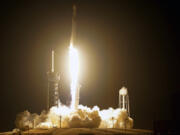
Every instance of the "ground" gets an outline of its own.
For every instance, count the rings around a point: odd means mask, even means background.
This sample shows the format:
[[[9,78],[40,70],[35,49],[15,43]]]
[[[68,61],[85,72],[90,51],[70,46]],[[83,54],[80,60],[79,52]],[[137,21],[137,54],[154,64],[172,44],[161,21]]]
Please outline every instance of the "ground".
[[[104,129],[96,128],[55,128],[51,129],[33,129],[28,131],[21,132],[21,134],[13,132],[8,132],[0,133],[0,135],[132,135],[151,135],[154,133],[150,130],[134,129],[119,129],[115,128],[111,129],[107,128],[109,129],[102,128]]]

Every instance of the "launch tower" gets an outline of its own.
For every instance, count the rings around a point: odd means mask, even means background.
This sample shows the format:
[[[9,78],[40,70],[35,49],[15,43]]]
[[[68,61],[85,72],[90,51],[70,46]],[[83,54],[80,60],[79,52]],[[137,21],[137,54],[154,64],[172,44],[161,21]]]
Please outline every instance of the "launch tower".
[[[47,101],[47,109],[49,109],[53,106],[58,106],[59,94],[59,90],[58,88],[60,77],[59,73],[55,72],[54,71],[54,51],[52,51],[52,66],[51,71],[47,72],[48,78],[48,86]]]

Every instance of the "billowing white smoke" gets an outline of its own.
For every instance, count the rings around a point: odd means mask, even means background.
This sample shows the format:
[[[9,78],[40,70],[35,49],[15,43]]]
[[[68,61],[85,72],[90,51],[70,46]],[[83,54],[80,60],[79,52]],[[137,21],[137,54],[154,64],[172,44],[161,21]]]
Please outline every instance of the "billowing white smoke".
[[[87,107],[80,105],[78,106],[78,110],[77,110],[72,113],[71,112],[70,118],[68,122],[68,126],[71,127],[82,127],[97,128],[99,127],[101,120],[101,119],[98,112],[98,108],[96,107],[95,107],[91,109]]]
[[[133,126],[133,120],[129,117],[128,116],[127,111],[124,109],[116,109],[110,108],[106,110],[101,110],[96,106],[91,109],[91,108],[81,105],[79,105],[77,110],[73,110],[69,107],[61,105],[58,106],[60,107],[52,107],[48,113],[44,111],[39,115],[35,114],[32,114],[27,111],[21,112],[23,113],[18,114],[15,123],[18,129],[38,128],[45,128],[60,127],[65,128],[78,127],[99,128],[132,128]]]
[[[99,112],[101,119],[101,123],[99,127],[100,128],[132,128],[133,126],[133,119],[129,117],[128,118],[128,114],[126,110],[124,109],[116,109],[110,108],[106,110],[102,110],[100,111]]]
[[[36,127],[38,125],[41,123],[46,121],[48,116],[46,112],[47,111],[42,111],[40,115],[39,115],[35,113],[32,114],[26,110],[26,111],[19,113],[16,117],[15,124],[17,128],[24,130]]]

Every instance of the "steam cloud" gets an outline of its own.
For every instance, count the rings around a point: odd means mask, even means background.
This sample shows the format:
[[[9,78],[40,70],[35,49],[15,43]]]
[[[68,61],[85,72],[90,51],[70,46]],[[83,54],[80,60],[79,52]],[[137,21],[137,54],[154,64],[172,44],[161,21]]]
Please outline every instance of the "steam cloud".
[[[69,107],[63,105],[59,105],[59,107],[53,107],[48,111],[50,112],[42,111],[40,115],[33,113],[28,112],[27,110],[18,114],[15,121],[16,127],[22,130],[30,129],[35,128],[50,128],[54,127],[71,128],[76,127],[101,128],[132,128],[133,126],[133,119],[129,117],[127,111],[124,109],[116,109],[110,108],[106,110],[101,110],[96,106],[92,108],[87,107],[82,105],[79,105],[77,110],[73,110]]]

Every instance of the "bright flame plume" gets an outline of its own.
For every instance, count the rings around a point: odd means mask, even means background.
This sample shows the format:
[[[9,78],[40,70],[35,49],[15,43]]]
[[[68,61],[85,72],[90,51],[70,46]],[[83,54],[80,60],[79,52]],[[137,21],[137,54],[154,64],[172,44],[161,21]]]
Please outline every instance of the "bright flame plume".
[[[76,109],[77,105],[76,104],[76,96],[78,84],[78,80],[79,64],[79,60],[78,53],[77,49],[74,48],[72,44],[71,44],[69,49],[70,67],[71,84],[71,95],[72,99],[71,104],[71,109],[74,109],[72,110]]]

